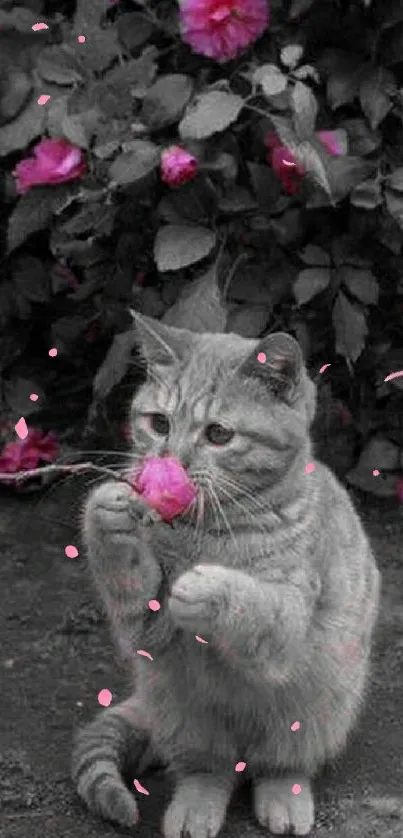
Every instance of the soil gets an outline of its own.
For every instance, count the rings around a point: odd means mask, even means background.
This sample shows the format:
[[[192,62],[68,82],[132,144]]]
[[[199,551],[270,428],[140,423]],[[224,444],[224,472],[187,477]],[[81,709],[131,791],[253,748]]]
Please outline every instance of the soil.
[[[102,687],[110,689],[116,702],[127,695],[127,686],[91,589],[79,537],[78,522],[85,481],[77,478],[42,495],[17,496],[4,493],[0,498],[0,629],[1,635],[0,792],[0,835],[9,838],[112,838],[117,835],[136,835],[140,838],[158,838],[162,812],[171,791],[160,771],[141,778],[150,796],[138,795],[142,821],[134,831],[122,831],[99,821],[84,810],[76,796],[69,775],[72,729],[98,712],[97,696]],[[393,838],[403,835],[403,727],[401,723],[403,684],[403,604],[402,507],[361,497],[356,500],[371,538],[383,576],[383,600],[376,636],[372,676],[365,710],[348,750],[338,764],[328,768],[316,782],[317,820],[314,835],[335,838],[356,838],[378,836]],[[222,838],[256,838],[265,835],[252,818],[247,789],[232,804]],[[80,552],[76,559],[67,559],[64,549],[67,544],[76,545]]]

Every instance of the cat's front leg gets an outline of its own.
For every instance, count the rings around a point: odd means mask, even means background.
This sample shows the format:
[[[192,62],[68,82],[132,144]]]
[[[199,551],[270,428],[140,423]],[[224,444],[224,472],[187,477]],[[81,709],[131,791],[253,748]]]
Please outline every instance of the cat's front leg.
[[[108,481],[95,489],[88,497],[84,511],[83,534],[87,550],[88,561],[95,585],[106,609],[117,643],[124,658],[131,658],[136,641],[140,636],[148,601],[156,598],[161,581],[162,575],[149,543],[149,535],[153,520],[153,514],[138,495],[126,483],[119,481]]]
[[[285,682],[306,634],[313,608],[315,595],[308,580],[300,582],[299,586],[290,583],[287,579],[270,582],[231,568],[217,565],[202,564],[196,566],[179,577],[172,587],[169,607],[173,620],[184,629],[207,637],[212,644],[236,665],[241,667],[246,677]]]
[[[211,634],[215,630],[220,615],[228,606],[228,574],[232,572],[224,567],[213,565],[198,565],[183,574],[174,582],[168,603],[171,614],[175,623],[186,630],[202,634]]]

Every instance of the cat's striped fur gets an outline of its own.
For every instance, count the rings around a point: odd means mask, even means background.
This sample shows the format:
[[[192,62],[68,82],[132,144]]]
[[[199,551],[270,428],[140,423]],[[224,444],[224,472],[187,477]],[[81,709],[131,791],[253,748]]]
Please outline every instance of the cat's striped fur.
[[[137,821],[137,804],[121,777],[132,764],[135,777],[157,757],[176,777],[176,791],[163,821],[164,838],[213,838],[220,829],[237,775],[234,768],[238,760],[246,763],[245,775],[252,779],[255,813],[262,825],[277,833],[308,834],[314,819],[309,780],[322,765],[343,749],[361,706],[367,680],[372,635],[378,607],[379,575],[367,538],[345,490],[328,469],[317,461],[311,474],[304,470],[313,457],[309,430],[315,410],[315,389],[307,376],[297,343],[281,333],[254,342],[234,335],[196,334],[152,323],[146,319],[137,324],[151,375],[132,401],[133,457],[169,452],[180,458],[201,488],[205,501],[197,516],[185,515],[171,527],[161,523],[144,524],[145,507],[124,484],[108,483],[92,492],[85,507],[84,530],[90,567],[119,648],[134,671],[135,689],[128,701],[104,711],[77,735],[73,758],[73,776],[80,796],[93,811],[128,827]],[[237,431],[228,446],[210,446],[202,433],[208,422],[221,422]],[[144,418],[151,410],[170,416],[171,430],[168,440],[151,432]],[[160,600],[161,610],[153,614],[146,604],[152,599]],[[154,661],[135,654],[139,649],[149,651]],[[296,719],[301,723],[297,733],[290,729]],[[298,783],[302,787],[298,796],[290,790]],[[256,361],[259,352],[265,353],[265,363]]]

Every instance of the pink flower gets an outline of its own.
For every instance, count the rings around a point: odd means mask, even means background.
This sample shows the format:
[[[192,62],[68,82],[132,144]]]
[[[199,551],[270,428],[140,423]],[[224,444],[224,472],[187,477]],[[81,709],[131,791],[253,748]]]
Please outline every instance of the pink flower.
[[[11,442],[5,445],[0,456],[0,472],[5,473],[14,474],[20,471],[28,471],[36,468],[42,463],[52,463],[56,458],[59,452],[59,444],[55,435],[53,432],[46,433],[41,430],[33,429],[29,429],[27,437],[23,440],[19,440],[15,442]],[[8,484],[12,482],[3,477],[2,482]]]
[[[189,478],[179,460],[173,457],[148,457],[145,462],[140,472],[134,475],[133,484],[136,491],[144,497],[150,507],[156,510],[166,522],[170,522],[173,518],[186,510],[195,498],[197,493],[196,487]]]
[[[32,187],[36,185],[45,185],[57,184],[73,180],[83,175],[86,170],[86,165],[82,150],[63,139],[50,139],[44,138],[33,149],[33,157],[23,159],[16,166],[12,174],[16,179],[17,192],[24,194]]]
[[[260,37],[269,24],[269,15],[268,0],[180,0],[180,15],[181,33],[184,41],[189,44],[193,51],[213,59],[220,63],[228,61],[236,57]]]
[[[284,145],[282,145],[280,140],[274,132],[269,132],[265,139],[265,144],[268,149],[268,163],[272,166],[274,172],[281,181],[285,192],[290,195],[294,195],[298,193],[303,179],[306,173],[304,168],[296,159],[290,150]],[[332,131],[321,131],[316,135],[329,155],[334,156],[339,156],[344,154],[344,150],[341,145],[337,133]]]
[[[345,153],[340,141],[339,137],[337,133],[333,131],[320,131],[316,134],[321,143],[329,155],[334,156],[341,156]]]
[[[171,187],[175,187],[180,186],[194,178],[197,173],[198,167],[198,162],[196,158],[180,146],[171,146],[162,152],[160,164],[161,179]]]

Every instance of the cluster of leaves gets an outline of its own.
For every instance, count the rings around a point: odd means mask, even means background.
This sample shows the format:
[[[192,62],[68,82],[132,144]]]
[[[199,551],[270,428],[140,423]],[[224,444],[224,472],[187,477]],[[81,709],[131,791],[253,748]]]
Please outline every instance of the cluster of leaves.
[[[0,279],[0,362],[3,411],[16,417],[37,411],[42,427],[59,425],[74,438],[84,433],[129,369],[132,350],[130,305],[158,318],[166,313],[187,283],[216,263],[225,264],[226,328],[248,336],[279,328],[294,332],[302,346],[310,369],[319,382],[321,403],[330,406],[329,434],[337,423],[348,431],[351,443],[344,469],[356,485],[379,494],[392,494],[403,463],[403,377],[384,383],[387,374],[403,368],[403,7],[399,0],[272,0],[270,30],[241,59],[222,66],[191,53],[181,41],[175,0],[124,0],[108,7],[104,0],[78,0],[65,6],[40,0],[0,1],[0,155],[4,162],[5,237]],[[76,182],[34,188],[18,198],[11,171],[42,136],[64,138],[85,151],[89,172]],[[266,134],[273,130],[307,173],[297,195],[288,196],[267,160]],[[183,146],[199,160],[198,177],[175,191],[160,181],[160,151],[172,144]],[[331,158],[317,140],[318,130],[335,130],[345,154]],[[31,388],[42,397],[27,406],[26,394]],[[46,31],[31,30],[39,18],[49,25]],[[44,108],[36,103],[42,93],[51,96]],[[48,347],[58,347],[57,360],[49,360]],[[324,363],[332,364],[324,376],[316,375]],[[388,476],[375,479],[373,468]]]

